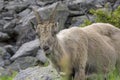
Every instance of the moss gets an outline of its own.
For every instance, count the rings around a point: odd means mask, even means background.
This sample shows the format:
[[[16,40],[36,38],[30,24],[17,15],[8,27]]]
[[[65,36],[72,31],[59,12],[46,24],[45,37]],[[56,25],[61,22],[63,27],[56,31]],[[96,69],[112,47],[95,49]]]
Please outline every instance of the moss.
[[[93,23],[89,20],[87,18],[85,21],[84,19],[84,23],[80,26],[83,27],[84,27]]]

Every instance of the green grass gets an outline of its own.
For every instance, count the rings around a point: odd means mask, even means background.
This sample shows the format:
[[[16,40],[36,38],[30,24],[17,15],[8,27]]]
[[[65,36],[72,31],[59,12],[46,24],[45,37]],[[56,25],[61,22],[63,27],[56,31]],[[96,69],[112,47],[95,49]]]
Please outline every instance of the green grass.
[[[114,70],[114,71],[109,73],[107,76],[107,80],[120,80],[120,72],[119,74],[118,70]],[[99,75],[95,75],[91,77],[88,79],[86,80],[104,80],[104,75],[102,74],[97,74]],[[62,80],[68,80],[64,78],[63,78]]]
[[[107,75],[107,80],[120,80],[120,72],[119,74],[118,70],[116,70],[112,72]],[[8,76],[0,76],[0,80],[13,80],[17,73],[16,72],[12,74],[14,75]],[[87,80],[103,80],[103,76],[105,75],[100,74],[98,75],[97,76],[90,79]],[[67,80],[64,78],[62,78],[62,80]]]
[[[9,76],[2,76],[1,75],[0,80],[13,80],[13,77]]]
[[[10,76],[6,76],[8,75],[2,76],[0,76],[0,80],[13,80],[17,73],[15,72]]]
[[[120,72],[119,74],[118,70],[116,70],[112,72],[108,75],[108,80],[120,80]]]
[[[109,73],[107,76],[107,80],[120,80],[120,72],[119,74],[118,70],[114,70],[114,71]],[[87,80],[104,80],[104,75],[102,74],[97,74],[99,75],[94,75],[96,76],[92,77],[89,79]]]

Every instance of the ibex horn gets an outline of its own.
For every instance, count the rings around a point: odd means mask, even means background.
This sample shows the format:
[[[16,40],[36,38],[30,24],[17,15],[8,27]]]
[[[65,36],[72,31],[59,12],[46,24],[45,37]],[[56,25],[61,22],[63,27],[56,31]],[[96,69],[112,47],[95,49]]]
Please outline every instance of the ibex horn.
[[[39,25],[40,24],[42,23],[42,19],[41,16],[40,16],[38,11],[36,10],[38,9],[33,8],[33,11],[35,15],[36,19]]]
[[[58,2],[53,10],[51,15],[50,16],[50,21],[53,21],[55,17],[58,5],[60,4]]]

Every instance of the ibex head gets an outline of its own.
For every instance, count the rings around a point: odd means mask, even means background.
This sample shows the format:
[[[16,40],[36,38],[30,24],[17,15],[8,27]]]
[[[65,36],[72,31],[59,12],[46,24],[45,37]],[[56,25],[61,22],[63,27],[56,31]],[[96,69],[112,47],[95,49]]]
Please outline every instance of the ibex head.
[[[37,33],[40,40],[40,46],[45,52],[46,53],[50,53],[50,52],[52,49],[52,44],[53,44],[55,40],[55,36],[58,31],[58,26],[57,21],[56,23],[54,19],[56,18],[54,18],[56,13],[56,11],[58,4],[57,4],[52,13],[50,16],[49,20],[45,21],[42,21],[42,20],[38,12],[35,10],[34,11],[38,24],[36,30]]]

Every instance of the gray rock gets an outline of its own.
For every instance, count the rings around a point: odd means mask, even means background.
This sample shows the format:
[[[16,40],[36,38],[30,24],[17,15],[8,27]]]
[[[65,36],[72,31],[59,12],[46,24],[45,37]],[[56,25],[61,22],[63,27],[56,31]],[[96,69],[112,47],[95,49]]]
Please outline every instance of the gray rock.
[[[2,0],[0,0],[0,11],[3,9],[4,5],[4,1]]]
[[[0,47],[2,47],[8,44],[5,42],[0,42]]]
[[[92,23],[94,20],[94,16],[89,15],[85,16],[87,15],[83,16],[73,17],[71,21],[72,24],[69,26],[78,26],[78,27],[82,25],[83,24],[85,20],[90,20]]]
[[[5,55],[6,51],[3,47],[0,47],[0,56],[4,57],[3,56]]]
[[[28,3],[23,3],[25,2],[21,3],[17,1],[10,1],[5,7],[5,9],[12,10],[18,13],[27,8],[29,5]]]
[[[43,1],[45,5],[54,3],[55,2],[60,0],[40,0],[42,3]]]
[[[15,15],[14,11],[10,10],[9,11],[5,11],[1,13],[2,19],[9,21],[7,20],[12,20],[14,17],[14,13]]]
[[[51,66],[44,67],[40,67],[38,66],[33,68],[29,68],[25,70],[24,70],[17,74],[17,76],[13,79],[16,80],[62,80],[62,79],[55,69]]]
[[[9,53],[2,47],[0,47],[0,55],[2,58],[2,59],[6,60],[4,59],[9,59],[11,57]]]
[[[114,5],[113,8],[114,9],[116,9],[120,4],[120,0],[117,0]]]
[[[28,4],[32,5],[36,6],[34,5],[39,5],[39,6],[44,4],[40,2],[42,1],[38,0],[23,0],[23,1],[28,3]]]
[[[15,54],[16,55],[14,55],[10,58],[12,61],[18,58],[18,57],[30,55],[36,55],[38,48],[39,50],[39,44],[40,46],[39,41],[38,39],[31,41],[26,43],[21,46]]]
[[[33,30],[31,26],[28,25],[22,26],[22,24],[18,24],[20,25],[16,25],[15,29],[14,29],[16,33],[17,31],[17,35],[18,34],[16,38],[17,38],[16,41],[16,45],[19,47],[23,44],[30,41],[34,40],[36,38],[36,34],[35,30]]]
[[[0,56],[0,67],[4,67],[10,65],[12,63],[8,60],[3,60]]]
[[[5,64],[2,56],[0,54],[0,67],[6,66],[5,65]]]
[[[3,17],[3,19],[9,21],[15,19],[12,17]]]
[[[105,0],[108,2],[112,3],[112,4],[116,2],[117,1],[119,0]]]
[[[72,1],[72,2],[68,4],[68,8],[73,11],[80,11],[79,14],[80,12],[80,16],[82,12],[83,15],[86,11],[86,14],[90,9],[94,9],[102,7],[106,4],[106,0],[76,0]],[[77,13],[77,15],[78,15],[78,14]]]
[[[0,56],[0,67],[4,67],[5,65],[4,61]]]
[[[9,60],[4,60],[4,67],[7,66],[9,66],[11,63],[11,61]]]
[[[5,64],[4,60],[9,57],[10,59],[10,55],[8,55],[8,54],[4,48],[0,47],[0,66],[3,66],[1,67],[5,66]]]
[[[23,70],[29,67],[33,67],[33,66],[37,65],[38,59],[37,59],[34,57],[26,56],[28,57],[24,57],[18,58],[11,64],[6,68],[17,71]]]
[[[75,11],[80,11],[84,12],[90,10],[91,8],[95,8],[95,3],[94,2],[90,3],[92,2],[88,2],[81,0],[83,1],[81,1],[78,0],[68,5],[69,9]]]
[[[27,14],[28,16],[31,11],[30,9],[25,9],[25,10],[19,13],[18,16],[21,17],[25,17]]]
[[[38,51],[36,57],[41,63],[45,64],[48,60],[44,52],[45,51],[39,50]]]
[[[17,32],[13,29],[15,28],[17,23],[17,19],[15,19],[11,20],[9,23],[9,21],[1,20],[0,23],[2,27],[1,26],[0,31],[8,35],[10,38],[13,37],[15,38],[17,34]],[[3,24],[2,25],[2,23],[3,23]]]
[[[12,21],[7,23],[7,24],[4,25],[3,29],[11,29],[15,28],[16,24],[16,20],[15,19],[13,20]]]
[[[1,32],[0,33],[0,41],[6,41],[10,39],[10,36],[8,34]]]
[[[3,40],[1,39],[2,42],[4,41],[4,42],[9,42],[9,44],[13,42],[15,43],[16,42],[16,36],[18,35],[17,32],[14,29],[2,29],[2,30],[0,30],[0,31],[2,31],[2,33],[4,33],[6,37],[7,38],[3,39]],[[2,37],[1,38],[2,38]]]
[[[15,54],[16,50],[16,48],[11,45],[5,45],[4,47],[9,54],[10,52],[10,56],[11,55]]]
[[[11,75],[10,71],[7,69],[2,68],[4,67],[0,67],[0,76],[6,76]]]
[[[7,22],[4,20],[0,19],[0,31],[2,31],[3,27]]]
[[[86,2],[91,4],[95,5],[95,6],[97,9],[105,7],[105,6],[108,1],[106,0],[86,0]]]

